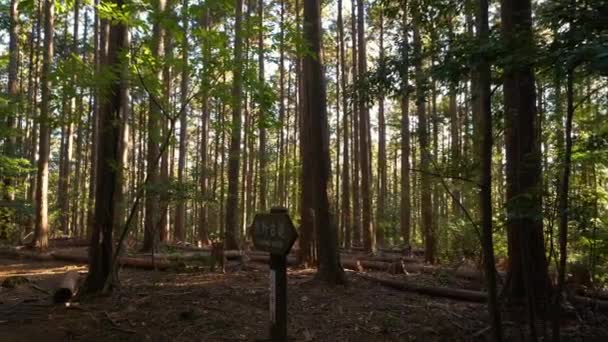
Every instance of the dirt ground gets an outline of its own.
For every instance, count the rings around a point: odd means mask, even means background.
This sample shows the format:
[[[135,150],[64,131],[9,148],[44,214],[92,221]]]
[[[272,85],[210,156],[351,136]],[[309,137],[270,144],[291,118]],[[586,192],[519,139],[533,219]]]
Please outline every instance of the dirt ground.
[[[268,336],[268,266],[261,264],[250,264],[243,270],[230,271],[224,274],[196,271],[168,272],[125,269],[120,272],[121,287],[110,296],[92,298],[66,306],[51,304],[49,292],[66,271],[75,270],[86,273],[85,267],[69,263],[0,259],[0,282],[11,276],[24,276],[30,281],[15,288],[0,288],[0,341],[223,341],[227,340],[264,341]],[[328,287],[313,281],[313,270],[290,270],[288,277],[288,330],[291,341],[482,341],[487,338],[487,329],[485,305],[435,298],[389,289],[349,272],[347,286]],[[568,341],[608,341],[608,321],[605,316],[589,312],[583,312],[564,328]],[[518,323],[506,321],[508,340],[519,340]],[[424,275],[401,275],[412,281],[446,282],[450,280],[419,278]],[[470,288],[474,285],[459,284]]]

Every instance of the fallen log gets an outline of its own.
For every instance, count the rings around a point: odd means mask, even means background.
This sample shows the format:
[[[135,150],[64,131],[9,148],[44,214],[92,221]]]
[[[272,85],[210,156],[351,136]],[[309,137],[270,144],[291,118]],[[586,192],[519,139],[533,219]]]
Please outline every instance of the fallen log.
[[[444,271],[453,275],[459,278],[462,278],[474,280],[478,280],[483,279],[483,274],[479,271],[463,269],[459,269],[453,270],[430,265],[415,263],[408,263],[404,262],[403,265],[404,270],[408,272],[419,273],[434,273],[440,271]],[[344,259],[341,260],[343,267],[354,270],[359,271],[366,269],[384,271],[388,271],[392,263],[377,261],[370,261],[363,259]]]
[[[77,290],[78,286],[79,274],[77,271],[70,271],[65,274],[59,283],[53,294],[53,299],[54,303],[65,303],[69,301],[75,294]]]
[[[487,300],[487,295],[485,292],[451,288],[443,287],[437,287],[425,286],[402,282],[390,279],[381,278],[362,273],[358,275],[365,279],[376,282],[382,285],[399,290],[418,293],[431,296],[442,297],[459,300],[483,303]]]
[[[603,312],[608,312],[608,301],[599,299],[586,297],[578,295],[573,295],[569,296],[569,298],[572,303],[584,306],[589,306],[593,308],[595,308]]]
[[[129,267],[145,269],[152,269],[165,270],[173,267],[177,267],[178,263],[168,261],[168,260],[156,258],[152,259],[153,258],[127,257],[119,257],[119,265],[123,267]],[[88,264],[88,256],[79,254],[58,252],[52,252],[51,256],[57,260],[66,261],[84,264]]]
[[[0,249],[0,255],[10,258],[17,259],[22,258],[26,258],[39,261],[52,261],[53,257],[48,253],[42,253],[32,250],[28,250],[23,245],[18,247],[9,247]]]
[[[260,255],[252,254],[254,255],[249,255],[249,260],[254,262],[265,263],[269,263],[270,258],[269,255]],[[297,266],[297,258],[292,256],[288,256],[287,259],[287,265],[290,266]]]

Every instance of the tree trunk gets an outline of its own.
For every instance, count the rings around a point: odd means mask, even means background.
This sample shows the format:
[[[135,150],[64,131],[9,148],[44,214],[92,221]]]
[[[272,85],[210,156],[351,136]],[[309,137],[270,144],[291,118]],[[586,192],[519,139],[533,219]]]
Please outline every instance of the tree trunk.
[[[189,54],[188,37],[188,25],[189,21],[188,12],[188,0],[183,0],[182,11],[182,18],[184,34],[182,38],[182,61],[181,80],[180,99],[182,112],[180,115],[180,126],[178,171],[178,182],[184,189],[184,174],[186,173],[187,141],[188,137],[187,133],[188,125],[187,118],[188,114],[187,105],[189,86],[189,73],[188,58]],[[185,237],[186,229],[185,225],[186,221],[186,205],[185,200],[180,198],[177,204],[174,232],[174,240],[179,241],[184,241]]]
[[[267,172],[266,167],[267,163],[266,140],[266,133],[265,118],[267,113],[263,112],[260,107],[258,111],[259,141],[259,151],[258,155],[259,161],[258,171],[259,177],[259,205],[258,210],[263,211],[267,211]],[[264,39],[265,29],[261,27],[258,37],[258,80],[261,85],[265,83],[264,66]],[[260,23],[263,23],[264,13],[264,0],[258,0],[258,14]]]
[[[534,322],[534,309],[540,309],[545,302],[550,290],[543,236],[541,184],[541,159],[540,142],[537,136],[539,121],[535,105],[535,84],[533,68],[530,59],[519,60],[505,66],[504,79],[505,130],[507,158],[507,215],[510,219],[508,223],[509,280],[505,289],[509,299],[516,304],[526,298],[531,314],[531,322]],[[514,56],[527,56],[534,46],[531,25],[531,0],[504,0],[502,4],[502,35],[508,51]]]
[[[408,36],[409,30],[407,20],[408,11],[407,8],[407,1],[404,1],[403,8],[403,24],[402,22],[403,38],[402,57],[404,61],[404,69],[401,70],[402,76],[401,113],[401,179],[400,188],[401,194],[400,203],[400,227],[404,245],[408,247],[410,243],[411,227],[411,219],[410,178],[410,131],[409,108],[409,91],[408,87],[409,77],[409,52]]]
[[[159,124],[162,120],[162,116],[158,101],[161,101],[153,94],[149,94],[149,106],[148,127],[146,176],[149,184],[146,190],[145,207],[144,238],[142,251],[147,252],[155,250],[160,239],[159,225],[160,221],[160,209],[158,192],[159,180],[159,169],[157,164],[157,160],[160,152],[159,145],[161,139],[160,128]],[[165,0],[156,0],[154,3],[155,19],[153,27],[153,33],[151,45],[151,52],[153,57],[160,61],[164,56],[164,40],[165,30],[161,22],[161,18],[165,11],[166,4]],[[158,69],[156,76],[159,81],[162,79],[162,71]]]
[[[345,279],[343,270],[340,264],[340,258],[337,239],[337,231],[329,210],[328,184],[330,169],[328,121],[326,107],[325,81],[323,71],[321,47],[321,13],[319,0],[304,1],[304,41],[310,49],[310,53],[303,58],[303,82],[304,98],[302,134],[303,154],[302,158],[303,166],[303,179],[308,180],[313,187],[312,192],[312,205],[310,209],[313,213],[316,231],[318,258],[319,263],[318,267],[317,278],[323,281],[336,284],[343,283]]]
[[[379,184],[378,188],[376,234],[376,240],[379,246],[383,246],[385,236],[384,227],[385,221],[383,221],[385,217],[385,203],[387,195],[387,165],[386,142],[386,131],[384,94],[380,94],[378,101],[378,174]],[[379,57],[380,68],[385,69],[384,52],[384,11],[381,7],[380,12],[380,18]]]
[[[353,129],[352,133],[353,139],[353,185],[353,209],[352,244],[355,246],[361,246],[361,208],[360,169],[360,150],[359,146],[360,142],[359,135],[359,105],[358,107],[356,92],[354,92],[352,100],[353,105],[352,112],[352,123]],[[357,29],[357,18],[356,11],[357,5],[355,0],[351,0],[351,21],[352,55],[352,77],[353,83],[358,78]]]
[[[126,73],[121,72],[119,77],[113,78],[105,93],[109,96],[101,98],[99,124],[99,139],[104,142],[98,145],[97,181],[95,197],[95,215],[89,254],[89,271],[84,286],[86,292],[92,293],[99,292],[112,282],[113,233],[116,222],[115,215],[122,192],[122,182],[120,181],[122,165],[121,152],[126,146],[120,147],[122,138],[121,134],[124,121],[120,116],[125,114],[125,79]],[[122,65],[120,55],[128,40],[126,25],[116,22],[111,25],[107,40],[109,44],[107,54],[102,54],[101,63],[104,68],[111,68],[111,70],[125,70]],[[123,4],[122,0],[114,0],[119,9]]]
[[[43,50],[43,61],[41,79],[40,137],[39,142],[39,153],[37,179],[36,200],[36,225],[34,237],[32,243],[35,248],[45,249],[48,247],[48,236],[49,232],[48,221],[48,190],[49,172],[51,111],[50,110],[51,86],[50,72],[54,49],[53,39],[54,31],[54,3],[50,0],[45,0],[45,17],[44,30],[45,34]]]
[[[242,28],[242,15],[243,0],[236,0],[235,29],[234,58],[234,62],[232,92],[232,114],[231,137],[229,153],[228,176],[228,192],[226,206],[226,214],[225,239],[224,244],[226,249],[239,249],[239,209],[239,198],[238,193],[239,175],[239,171],[241,148],[241,115],[243,59],[242,53],[243,47]]]
[[[428,138],[428,127],[426,109],[425,74],[422,63],[422,47],[420,33],[420,27],[421,23],[419,3],[417,0],[412,5],[412,12],[414,32],[414,50],[416,81],[416,101],[418,121],[418,133],[420,149],[420,167],[421,169],[420,182],[421,227],[424,236],[425,248],[425,260],[430,263],[435,263],[435,235],[433,225],[431,194],[431,185],[429,173],[430,169],[430,154]]]
[[[371,214],[371,192],[370,188],[371,174],[371,163],[369,153],[370,147],[369,132],[370,128],[369,109],[363,96],[358,98],[359,114],[359,148],[361,177],[362,227],[364,248],[367,252],[374,253],[376,249],[376,243]],[[366,43],[364,27],[365,15],[363,0],[357,0],[357,10],[358,14],[357,18],[358,50],[358,79],[362,80],[367,71],[366,48]]]
[[[342,192],[341,211],[342,219],[341,221],[344,233],[342,237],[344,247],[350,248],[352,236],[352,223],[350,197],[350,171],[349,134],[350,120],[349,115],[348,97],[346,96],[347,82],[346,65],[345,42],[344,25],[342,11],[342,0],[338,0],[338,17],[337,22],[339,33],[339,51],[341,78],[340,79],[342,91],[341,95],[343,116],[343,146],[342,185]]]
[[[4,146],[4,155],[10,158],[16,156],[16,138],[18,134],[16,131],[17,127],[17,108],[19,92],[17,80],[18,76],[19,44],[19,23],[18,0],[11,0],[10,5],[9,32],[9,58],[7,92],[8,92],[10,108],[7,118],[6,126],[9,130]],[[14,178],[10,176],[6,176],[2,178],[4,189],[3,198],[8,201],[13,201],[15,197],[15,192],[13,188]]]
[[[493,141],[491,103],[491,67],[487,56],[483,55],[476,71],[479,82],[478,96],[476,100],[480,114],[479,127],[482,133],[479,159],[481,163],[480,191],[479,204],[481,211],[482,241],[484,270],[488,297],[488,307],[494,340],[498,342],[502,341],[502,331],[499,305],[497,299],[496,276],[494,253],[492,218],[492,147]],[[480,46],[486,46],[489,42],[488,5],[488,0],[479,0],[479,10],[477,19],[478,33],[478,41]]]

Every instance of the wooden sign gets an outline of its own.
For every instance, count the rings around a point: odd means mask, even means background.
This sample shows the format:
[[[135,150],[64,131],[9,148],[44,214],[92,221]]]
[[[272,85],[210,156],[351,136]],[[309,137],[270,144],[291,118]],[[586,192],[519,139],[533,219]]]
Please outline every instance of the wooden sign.
[[[287,341],[287,284],[286,259],[289,252],[298,236],[296,231],[286,209],[279,207],[273,207],[269,213],[264,213],[256,214],[252,226],[254,247],[259,250],[270,252],[269,301],[270,325],[269,333],[271,341],[276,342],[282,342]]]
[[[296,240],[298,235],[290,218],[286,211],[275,207],[271,213],[258,213],[254,218],[253,225],[253,243],[255,248],[259,250],[268,252],[272,254],[283,255],[288,254]]]

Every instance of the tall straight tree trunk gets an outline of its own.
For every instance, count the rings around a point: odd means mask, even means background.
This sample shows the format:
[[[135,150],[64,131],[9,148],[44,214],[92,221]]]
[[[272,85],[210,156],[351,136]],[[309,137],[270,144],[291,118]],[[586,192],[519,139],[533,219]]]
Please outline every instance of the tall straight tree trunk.
[[[351,248],[352,230],[352,223],[350,197],[350,172],[349,133],[350,122],[349,113],[348,99],[345,93],[347,83],[346,64],[345,41],[344,24],[342,12],[342,0],[338,0],[338,17],[337,22],[339,33],[339,53],[341,77],[340,80],[342,89],[342,93],[343,129],[343,146],[342,185],[342,197],[341,206],[342,224],[344,235],[342,236],[344,247]]]
[[[172,143],[160,153],[162,153],[160,168],[160,185],[159,194],[160,217],[158,225],[159,235],[159,240],[166,243],[169,240],[170,224],[170,216],[169,207],[170,197],[168,189],[170,182],[170,174],[171,156],[170,152],[174,144]],[[172,107],[173,82],[173,69],[171,63],[164,62],[163,66],[162,75],[162,94],[158,97],[165,108],[170,112]],[[164,53],[165,61],[173,61],[174,42],[173,37],[169,32],[164,34]],[[161,141],[164,141],[168,135],[173,136],[174,132],[169,126],[169,120],[164,114],[160,120],[161,126]],[[167,0],[166,7],[163,17],[171,20],[175,19],[173,11],[175,0]]]
[[[383,246],[385,235],[383,222],[385,215],[385,211],[387,192],[387,165],[386,142],[386,131],[384,94],[380,94],[378,101],[378,174],[379,186],[378,186],[376,234],[376,240],[379,246]],[[380,10],[380,26],[379,49],[380,68],[384,68],[384,11],[382,7]]]
[[[178,171],[178,183],[184,187],[184,178],[186,170],[187,144],[188,135],[187,134],[188,125],[187,121],[188,111],[185,107],[187,105],[189,86],[189,71],[188,60],[189,56],[188,35],[188,24],[189,20],[188,13],[188,0],[183,0],[182,9],[182,17],[183,29],[185,34],[182,38],[182,62],[181,79],[180,100],[183,111],[180,116],[180,126]],[[174,237],[175,241],[185,241],[186,206],[185,200],[179,199],[176,210]]]
[[[200,211],[198,219],[198,242],[201,247],[210,245],[209,232],[209,216],[208,204],[211,197],[208,190],[209,186],[208,143],[210,110],[209,106],[208,79],[210,77],[208,65],[210,50],[209,42],[205,42],[201,49],[203,62],[202,77],[204,82],[201,90],[202,96],[201,95],[202,112],[200,136],[200,159],[199,163],[200,167],[200,193],[202,198],[200,207]],[[203,10],[203,16],[201,21],[204,32],[207,32],[209,28],[209,8]],[[217,153],[214,162],[217,163]],[[217,143],[215,149],[217,152]]]
[[[54,3],[50,0],[45,0],[45,20],[44,29],[45,35],[43,47],[43,60],[41,80],[40,136],[39,143],[39,153],[37,177],[36,202],[36,225],[34,237],[32,244],[35,248],[46,249],[48,246],[48,236],[49,232],[48,221],[48,192],[49,170],[50,144],[50,134],[51,114],[50,109],[51,87],[51,81],[50,77],[52,60],[54,52]]]
[[[159,184],[159,169],[157,163],[160,151],[159,145],[161,139],[160,126],[159,124],[162,120],[161,108],[159,106],[158,97],[153,98],[154,94],[149,94],[149,106],[146,172],[149,185],[146,190],[145,208],[144,238],[142,250],[148,252],[155,250],[160,239],[159,222],[160,224],[160,212],[159,197],[157,193],[157,188]],[[155,20],[153,27],[153,33],[151,47],[151,53],[157,60],[161,60],[164,56],[164,42],[165,30],[161,22],[161,17],[165,12],[166,3],[165,0],[155,0],[154,5]],[[160,68],[156,73],[157,80],[162,80],[162,70]]]
[[[267,210],[267,170],[266,133],[265,117],[267,114],[259,107],[258,112],[259,146],[259,151],[258,155],[259,161],[258,171],[259,177],[259,206],[258,210],[263,211]],[[258,80],[261,84],[265,84],[264,65],[264,39],[265,29],[261,26],[258,37]],[[264,10],[264,0],[258,0],[258,14],[260,25],[263,26]]]
[[[108,284],[112,284],[113,231],[116,223],[115,214],[122,195],[122,182],[120,181],[123,158],[122,153],[126,146],[120,147],[124,121],[121,115],[125,114],[124,105],[126,84],[124,80],[126,74],[121,63],[120,54],[128,39],[125,24],[113,23],[109,32],[107,53],[102,58],[102,65],[109,70],[120,70],[114,76],[106,92],[107,97],[102,98],[100,105],[99,136],[102,143],[98,145],[99,164],[98,162],[95,208],[95,215],[89,255],[89,272],[85,281],[85,290],[90,293],[99,292]],[[115,4],[121,9],[122,0],[116,0]]]
[[[504,77],[504,100],[506,124],[505,128],[507,160],[507,191],[508,241],[509,262],[508,279],[505,290],[509,299],[514,303],[525,301],[529,307],[531,325],[534,326],[535,313],[546,301],[550,288],[544,244],[542,214],[542,201],[541,154],[538,133],[539,119],[535,103],[535,79],[531,59],[518,58],[518,62],[514,62],[505,66]],[[502,35],[508,51],[515,56],[528,56],[534,47],[531,19],[531,0],[503,0],[501,13],[502,21]]]
[[[279,205],[284,206],[285,204],[285,191],[286,193],[285,184],[285,128],[286,124],[285,117],[285,93],[284,89],[285,77],[284,56],[285,44],[284,40],[285,12],[285,0],[280,0],[279,47],[279,109],[279,114],[278,119],[280,124],[279,133],[279,143],[278,178],[277,190],[278,198],[277,198]]]
[[[321,13],[319,0],[304,1],[304,39],[311,52],[303,58],[303,82],[304,98],[302,134],[303,154],[302,158],[304,186],[312,186],[313,207],[309,209],[313,212],[317,242],[319,264],[316,278],[326,282],[336,284],[344,283],[345,279],[343,270],[340,264],[340,258],[337,239],[337,230],[329,211],[328,186],[330,171],[330,161],[328,141],[329,137],[328,122],[326,106],[325,82],[321,49]]]
[[[353,217],[354,221],[353,226],[353,245],[360,246],[362,241],[361,236],[361,202],[360,173],[360,150],[359,146],[360,142],[359,135],[359,107],[355,91],[352,101],[352,121],[353,129],[352,133],[353,137],[353,202]],[[354,83],[358,76],[357,31],[357,5],[355,0],[351,0],[351,25],[352,47],[352,79]]]
[[[10,111],[7,116],[6,126],[10,131],[4,145],[4,155],[10,158],[16,156],[17,121],[17,108],[19,92],[17,80],[18,76],[19,45],[18,41],[19,37],[19,23],[18,0],[11,0],[10,6],[9,29],[9,55],[8,78],[7,88],[8,92],[10,107]],[[3,177],[4,192],[3,196],[5,200],[10,201],[14,200],[15,196],[15,192],[13,188],[14,181],[11,176]]]
[[[31,140],[30,144],[31,148],[29,152],[29,158],[31,165],[36,164],[37,151],[39,134],[38,135],[39,120],[36,120],[39,107],[37,103],[39,78],[39,67],[41,34],[42,20],[42,5],[43,1],[38,1],[36,16],[36,26],[31,29],[35,30],[35,44],[33,41],[31,46],[32,62],[30,68],[33,69],[33,83],[30,110],[30,114],[32,118]],[[27,201],[30,203],[34,203],[37,184],[37,175],[30,176],[27,197]],[[35,230],[35,220],[30,217],[25,228],[26,232]]]
[[[401,193],[400,204],[400,228],[403,241],[405,246],[409,246],[410,242],[411,228],[411,211],[410,178],[410,131],[409,108],[409,91],[408,87],[409,77],[409,51],[408,36],[409,30],[407,20],[407,0],[403,4],[403,21],[402,23],[403,37],[402,57],[404,61],[404,69],[401,70],[402,76],[401,113],[401,145],[401,175],[400,189]]]
[[[92,112],[91,147],[90,151],[91,157],[90,166],[89,189],[87,207],[87,227],[86,231],[88,237],[92,233],[92,229],[94,216],[94,212],[95,190],[97,174],[97,152],[98,136],[100,95],[97,89],[93,88],[94,105]],[[94,13],[94,63],[96,76],[100,74],[100,59],[102,48],[105,44],[104,39],[105,33],[100,25],[99,13],[98,10],[99,0],[95,0]]]
[[[480,115],[479,125],[482,132],[480,154],[481,168],[479,205],[481,209],[482,243],[484,269],[488,299],[488,312],[493,333],[494,341],[498,342],[502,341],[502,330],[499,304],[497,299],[496,276],[494,253],[492,218],[492,147],[493,143],[491,101],[491,67],[487,56],[483,55],[476,71],[479,83],[477,103]],[[486,46],[489,42],[488,4],[488,0],[479,0],[479,6],[477,19],[478,41],[481,47]]]
[[[371,253],[375,253],[376,243],[372,221],[371,204],[371,163],[369,153],[370,146],[369,135],[370,126],[369,109],[363,97],[358,97],[359,117],[359,151],[360,158],[361,180],[362,226],[364,250]],[[366,48],[366,43],[364,27],[365,15],[363,0],[357,0],[357,7],[358,61],[358,79],[362,80],[367,71]]]
[[[239,249],[239,200],[238,195],[239,173],[241,146],[241,115],[243,59],[242,52],[243,48],[242,25],[242,14],[243,0],[236,0],[235,29],[234,58],[233,82],[232,87],[232,113],[231,136],[229,153],[228,176],[228,190],[226,206],[226,219],[225,236],[224,244],[226,249]]]
[[[421,228],[424,235],[425,249],[425,260],[430,263],[435,263],[435,235],[433,225],[431,194],[432,191],[429,173],[430,169],[430,148],[428,138],[428,126],[426,109],[425,74],[422,63],[422,46],[420,32],[421,18],[419,1],[412,2],[412,12],[414,32],[414,47],[416,83],[416,101],[418,121],[418,134],[420,149],[420,166],[421,170],[420,181]]]

